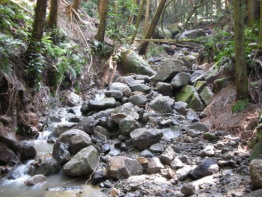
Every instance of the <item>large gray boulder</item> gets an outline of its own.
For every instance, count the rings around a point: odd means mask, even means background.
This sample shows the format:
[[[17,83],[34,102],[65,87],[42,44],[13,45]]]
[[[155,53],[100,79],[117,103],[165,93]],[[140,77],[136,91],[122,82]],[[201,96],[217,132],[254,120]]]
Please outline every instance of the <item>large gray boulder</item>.
[[[19,161],[19,159],[13,151],[8,147],[4,144],[0,143],[0,163],[1,163],[5,165],[12,165],[10,166],[17,164]]]
[[[78,106],[76,105],[80,104],[81,100],[81,97],[73,92],[69,91],[71,92],[66,93],[65,98],[66,105],[70,106],[71,107]]]
[[[199,179],[203,177],[211,175],[218,172],[219,171],[219,167],[217,163],[214,159],[209,158],[205,158],[201,164],[200,164],[190,172],[190,175],[195,179]]]
[[[34,172],[35,176],[37,174],[41,174],[45,176],[48,176],[59,172],[61,168],[60,167],[60,166],[57,161],[53,158],[47,158],[38,166],[37,166]]]
[[[114,178],[119,179],[125,179],[133,175],[141,175],[143,172],[143,168],[142,166],[137,160],[129,158],[125,156],[116,156],[118,157],[114,157],[110,158],[108,165],[108,175]]]
[[[131,103],[127,103],[123,105],[114,109],[111,113],[111,119],[115,124],[119,124],[122,119],[126,118],[132,120],[137,120],[139,118],[139,114],[136,111],[133,104]]]
[[[107,97],[105,97],[105,98],[97,100],[91,100],[83,103],[81,108],[81,112],[85,115],[92,111],[100,111],[111,108],[114,108],[116,104],[116,102],[115,98]]]
[[[121,53],[120,62],[122,67],[125,72],[130,73],[143,74],[151,76],[155,74],[155,71],[151,69],[150,65],[140,56],[133,51],[131,50],[126,50]]]
[[[156,85],[156,87],[157,91],[161,93],[163,96],[167,96],[172,97],[173,95],[173,90],[172,86],[168,83],[162,82],[158,82]]]
[[[141,150],[148,148],[153,144],[157,142],[162,138],[163,134],[162,130],[154,129],[153,129],[140,128],[136,129],[130,133],[130,136],[132,140],[134,146]]]
[[[141,105],[145,105],[147,103],[147,99],[146,96],[138,94],[136,95],[132,95],[134,96],[129,97],[129,102],[133,103],[132,104],[140,106]]]
[[[187,85],[186,85],[177,93],[175,97],[176,101],[181,101],[187,103],[188,103],[189,107],[195,110],[203,110],[204,108],[204,106],[198,94],[198,93],[193,86]]]
[[[35,150],[33,142],[29,141],[23,141],[19,143],[18,150],[18,154],[21,161],[26,161],[26,160],[34,158],[36,155],[36,150]]]
[[[70,154],[74,155],[75,154],[82,149],[92,144],[91,139],[89,135],[83,131],[78,129],[71,129],[62,134],[57,140],[56,143],[58,143],[60,142],[68,145],[68,149],[70,153]],[[60,147],[55,145],[54,148],[53,153],[56,154],[59,150],[55,149]]]
[[[190,82],[191,78],[191,75],[189,73],[181,72],[179,73],[172,79],[171,84],[173,88],[178,88],[182,86],[186,85]]]
[[[164,82],[168,80],[170,80],[178,73],[183,71],[183,69],[184,63],[182,61],[171,59],[167,59],[166,62],[165,62],[160,66],[158,71],[154,77],[153,80],[155,83],[160,82]]]
[[[251,161],[250,166],[250,175],[252,183],[253,186],[257,189],[262,189],[262,159],[255,159]]]
[[[175,102],[174,99],[170,98],[171,97],[159,95],[150,102],[147,105],[151,108],[157,112],[162,113],[172,113],[173,111],[173,107]]]
[[[90,175],[95,170],[99,163],[99,154],[95,147],[91,145],[85,148],[80,151],[68,162],[63,166],[63,169],[64,173],[70,176],[81,176]]]
[[[131,94],[131,90],[129,86],[123,83],[119,82],[113,82],[111,85],[110,83],[109,90],[118,90],[122,92],[124,96],[125,96],[129,97]]]
[[[151,88],[148,86],[144,84],[139,83],[135,83],[135,84],[130,85],[131,90],[133,91],[137,91],[142,92],[147,94],[148,93],[151,91]]]
[[[188,39],[186,38],[191,39],[195,39],[203,36],[207,36],[206,35],[203,29],[197,29],[193,30],[188,30],[184,31],[180,37],[178,38],[183,39]]]

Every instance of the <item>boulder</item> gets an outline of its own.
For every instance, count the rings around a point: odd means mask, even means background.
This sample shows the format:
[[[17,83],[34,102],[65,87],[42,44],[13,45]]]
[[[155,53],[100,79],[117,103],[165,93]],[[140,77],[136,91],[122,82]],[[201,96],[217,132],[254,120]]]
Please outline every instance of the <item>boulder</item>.
[[[6,165],[10,165],[12,166],[18,163],[19,161],[19,159],[13,151],[8,147],[4,144],[0,143],[0,163]]]
[[[113,108],[116,106],[116,100],[113,98],[109,97],[105,97],[105,98],[97,100],[92,100],[88,101],[82,105],[81,112],[84,114],[86,114],[92,111],[101,111],[106,109]]]
[[[262,189],[261,189],[254,191],[248,194],[247,193],[247,197],[261,197],[262,195]]]
[[[26,160],[34,158],[36,155],[36,150],[35,150],[33,142],[29,141],[23,141],[19,143],[18,150],[18,154],[21,161],[26,161]]]
[[[150,92],[151,90],[152,89],[148,86],[144,84],[140,84],[136,83],[137,84],[130,85],[131,90],[134,91],[142,92],[146,94]]]
[[[167,59],[166,62],[165,61],[163,65],[161,65],[158,71],[153,79],[153,80],[155,83],[160,82],[164,82],[168,80],[170,80],[178,73],[183,71],[183,69],[184,63],[182,61],[171,59]]]
[[[60,122],[62,123],[58,123],[55,127],[54,131],[52,135],[56,136],[54,137],[59,137],[60,135],[66,131],[71,129],[72,128],[76,125],[77,125],[77,123],[65,122]]]
[[[125,96],[129,97],[131,94],[131,90],[129,86],[123,83],[119,82],[113,82],[111,85],[110,83],[109,90],[118,90],[122,92],[124,96]]]
[[[207,157],[205,156],[211,157],[215,155],[215,151],[213,146],[209,145],[207,146],[200,152],[200,156],[203,157]]]
[[[163,31],[161,27],[157,27],[155,30],[154,34],[153,34],[152,38],[157,39],[164,39],[166,38],[171,39],[172,37],[172,32],[166,28],[164,27],[163,26]],[[163,32],[164,30],[164,34]]]
[[[137,94],[139,95],[134,95],[130,97],[129,98],[129,102],[130,102],[135,105],[142,106],[140,105],[145,105],[147,102],[147,98],[143,95],[141,95]]]
[[[183,136],[181,131],[178,127],[174,127],[174,126],[172,127],[161,129],[163,133],[163,137],[160,139],[171,142],[172,140],[172,142],[179,141],[182,137]]]
[[[93,116],[87,116],[89,117],[82,116],[79,121],[79,123],[73,128],[81,130],[88,134],[92,134],[94,130],[94,128],[98,121],[97,122]]]
[[[256,189],[262,189],[262,159],[255,159],[251,161],[250,166],[250,176],[252,184]]]
[[[139,127],[139,123],[136,120],[124,118],[124,119],[121,120],[119,124],[119,130],[121,133],[121,134],[125,135],[129,135],[130,133],[130,132]]]
[[[188,30],[184,31],[180,37],[178,38],[183,39],[188,39],[186,38],[190,39],[194,39],[204,36],[206,36],[205,31],[202,29],[197,29],[193,30]]]
[[[197,130],[198,131],[205,132],[209,131],[209,128],[204,124],[199,122],[195,122],[193,123],[188,127],[191,129]]]
[[[195,70],[192,74],[191,78],[191,82],[194,83],[199,80],[203,79],[204,77],[205,71],[203,70]]]
[[[161,143],[157,143],[152,145],[151,145],[149,149],[151,152],[156,153],[162,153],[164,151],[164,147]]]
[[[199,93],[201,94],[199,94],[201,99],[202,99],[206,106],[207,105],[208,105],[213,97],[214,95],[210,88],[207,86]]]
[[[157,91],[161,93],[163,96],[167,96],[172,97],[173,95],[173,90],[172,86],[168,83],[162,82],[158,82],[156,85]]]
[[[105,92],[105,96],[107,97],[111,97],[117,99],[115,100],[119,100],[123,98],[123,92],[119,90],[108,90],[106,91]]]
[[[73,107],[79,105],[81,101],[81,97],[73,92],[69,91],[71,92],[68,92],[65,96],[65,102],[67,106]]]
[[[63,166],[63,170],[66,175],[73,176],[81,176],[90,175],[95,170],[99,163],[99,154],[95,147],[91,145],[85,148],[80,151],[68,162]]]
[[[163,133],[161,130],[155,129],[137,128],[139,129],[136,129],[130,133],[131,140],[133,141],[133,145],[139,149],[141,150],[145,149],[149,147],[153,144],[157,142],[162,138],[163,134]]]
[[[72,129],[67,131],[61,135],[60,136],[57,140],[56,143],[60,142],[68,145],[68,149],[70,153],[70,154],[74,155],[75,154],[82,149],[92,144],[92,143],[91,139],[89,135],[83,131],[78,129]]]
[[[69,151],[69,145],[61,142],[60,141],[56,141],[56,143],[54,145],[52,155],[53,153],[54,160],[55,158],[60,165],[64,165],[66,163],[71,159],[71,155]]]
[[[195,192],[195,186],[193,184],[189,183],[184,185],[183,185],[181,189],[181,192],[186,196],[190,196],[194,194]]]
[[[119,82],[125,84],[129,86],[134,84],[135,83],[135,79],[131,76],[119,76],[115,81],[115,82]]]
[[[60,170],[60,166],[57,161],[53,158],[47,158],[38,166],[37,166],[34,172],[35,176],[37,174],[41,174],[45,176],[48,176],[59,172]]]
[[[219,171],[219,167],[217,163],[214,159],[209,158],[205,158],[202,163],[195,168],[190,172],[190,176],[191,176],[195,179],[199,179],[203,177],[211,175],[218,172]]]
[[[151,76],[155,74],[155,71],[151,69],[150,65],[140,56],[138,54],[131,50],[126,50],[121,53],[120,60],[121,65],[124,71],[130,73],[142,74]]]
[[[189,107],[195,110],[203,110],[204,108],[204,106],[197,92],[193,86],[187,85],[186,85],[176,94],[175,99],[178,101],[180,101],[188,103]]]
[[[25,181],[25,185],[28,186],[35,186],[37,184],[47,181],[47,179],[44,175],[40,174],[36,174],[38,175],[33,175],[35,176],[31,177]]]
[[[108,165],[108,175],[114,178],[119,179],[125,179],[129,177],[130,176],[137,175],[141,175],[143,172],[143,168],[142,166],[137,160],[129,158],[125,156],[116,156],[118,157],[114,157],[110,158]]]
[[[159,95],[150,102],[147,105],[151,108],[157,112],[162,113],[172,113],[173,111],[172,107],[173,107],[175,102],[174,99],[169,98],[171,97]]]
[[[158,157],[152,157],[154,158],[150,158],[146,159],[148,160],[146,171],[149,174],[154,174],[160,172],[160,170],[164,168],[164,165],[163,165]]]
[[[189,73],[181,72],[179,73],[172,79],[171,84],[173,88],[178,88],[182,86],[186,85],[190,82],[191,78],[191,75]]]
[[[131,120],[135,120],[139,119],[139,115],[135,110],[134,105],[131,103],[127,103],[123,105],[114,109],[111,114],[111,119],[115,124],[119,124],[122,119],[126,118]]]
[[[207,85],[206,81],[196,81],[194,84],[195,89],[200,93]]]

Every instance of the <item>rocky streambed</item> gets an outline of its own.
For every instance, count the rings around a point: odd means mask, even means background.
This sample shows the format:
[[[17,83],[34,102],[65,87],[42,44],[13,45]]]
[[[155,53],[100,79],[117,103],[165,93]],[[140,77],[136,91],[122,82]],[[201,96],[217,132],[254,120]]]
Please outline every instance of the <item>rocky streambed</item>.
[[[92,190],[84,187],[60,186],[49,186],[50,178],[58,174],[77,180],[84,180],[79,185],[93,184],[99,187],[95,196],[190,196],[242,196],[253,195],[249,169],[249,153],[246,148],[246,141],[231,135],[227,131],[219,130],[212,130],[200,120],[206,115],[202,110],[208,105],[213,96],[213,91],[218,91],[228,83],[227,79],[220,79],[221,70],[213,70],[208,73],[201,69],[192,67],[192,62],[196,60],[192,54],[188,54],[165,59],[152,59],[153,69],[149,67],[142,69],[142,74],[130,74],[126,76],[120,76],[105,90],[101,90],[98,96],[81,103],[81,97],[70,91],[65,99],[69,107],[53,110],[44,120],[49,131],[48,137],[44,141],[52,145],[50,153],[31,161],[28,165],[27,173],[31,176],[22,182],[29,186],[40,187],[53,191],[46,196],[54,196],[56,191],[61,192],[64,197],[69,190],[79,196],[94,196],[85,192]],[[255,178],[259,181],[261,177],[258,167],[254,167]],[[11,172],[5,180],[14,179]],[[46,147],[47,143],[39,146]]]

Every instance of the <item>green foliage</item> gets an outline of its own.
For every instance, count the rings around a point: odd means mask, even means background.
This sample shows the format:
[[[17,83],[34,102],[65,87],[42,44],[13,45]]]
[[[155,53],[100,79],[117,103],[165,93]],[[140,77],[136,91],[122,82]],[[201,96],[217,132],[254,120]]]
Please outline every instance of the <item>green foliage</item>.
[[[164,47],[163,46],[155,45],[151,43],[149,44],[152,46],[148,47],[148,51],[146,55],[148,59],[150,57],[155,57],[161,55],[159,54],[163,54],[164,50]]]
[[[232,105],[231,109],[233,114],[239,113],[240,112],[244,110],[244,108],[245,110],[248,104],[248,100],[240,100],[238,101],[234,104]]]
[[[91,52],[99,57],[104,58],[109,57],[111,56],[113,52],[113,48],[105,44],[95,40],[93,43],[93,45],[91,47]]]
[[[85,11],[89,16],[94,17],[97,15],[97,4],[98,4],[97,0],[92,0],[94,1],[90,1],[82,2],[82,5],[81,9]]]
[[[256,159],[258,158],[262,159],[262,112],[260,112],[259,115],[259,123],[261,124],[259,124],[254,132],[254,138],[252,140],[251,144],[252,152],[250,156],[250,160]]]

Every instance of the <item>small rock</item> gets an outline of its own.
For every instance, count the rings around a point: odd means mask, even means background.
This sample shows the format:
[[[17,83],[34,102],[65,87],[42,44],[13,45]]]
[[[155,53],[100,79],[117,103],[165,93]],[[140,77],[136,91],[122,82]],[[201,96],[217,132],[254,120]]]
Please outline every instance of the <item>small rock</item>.
[[[200,152],[200,156],[203,157],[207,156],[211,157],[215,155],[215,151],[213,146],[207,146]]]
[[[175,158],[176,153],[175,152],[171,146],[168,146],[162,154],[160,158],[161,160],[164,164],[168,164],[169,165],[171,161]]]
[[[172,79],[171,84],[173,88],[178,88],[182,86],[186,85],[190,82],[191,78],[191,75],[189,73],[181,72],[179,73]]]
[[[172,107],[173,107],[175,102],[174,101],[174,100],[169,97],[165,96],[160,96],[162,95],[158,96],[152,100],[152,101],[148,103],[148,106],[157,112],[162,113],[172,113],[173,111]]]
[[[192,123],[189,127],[191,129],[192,129],[199,131],[206,132],[210,129],[204,124],[199,122],[194,122],[196,123]]]
[[[193,123],[191,122],[196,122],[200,121],[200,120],[196,112],[192,109],[191,109],[187,111],[186,115],[186,119],[190,122]]]
[[[183,185],[181,189],[181,192],[186,196],[190,196],[194,194],[195,192],[195,186],[193,184],[189,183],[184,185]]]
[[[142,92],[146,94],[150,92],[151,90],[152,89],[148,86],[144,84],[133,84],[131,85],[130,86],[131,90],[134,91]]]
[[[186,179],[187,178],[189,174],[192,169],[190,165],[186,165],[176,171],[176,173],[178,180],[182,181]]]
[[[144,149],[146,150],[143,150],[140,154],[141,157],[150,158],[154,157],[154,154],[150,151],[148,149]]]
[[[172,97],[173,95],[173,89],[172,87],[169,83],[159,82],[156,84],[157,91],[160,92],[163,96],[167,96]]]
[[[122,91],[118,90],[109,90],[105,91],[105,96],[107,97],[111,97],[116,99],[117,100],[121,100],[123,98],[123,94]]]
[[[18,150],[18,154],[21,161],[26,161],[26,160],[34,158],[36,155],[36,151],[34,147],[34,144],[32,142],[28,141],[23,141],[19,143]]]
[[[34,176],[30,178],[25,181],[25,185],[29,186],[33,186],[39,183],[41,183],[47,181],[47,179],[44,175],[40,174],[36,174],[38,175],[34,175]]]
[[[149,149],[151,152],[156,153],[162,153],[164,150],[164,148],[162,144],[158,143],[151,145]]]
[[[255,159],[251,161],[250,166],[250,175],[252,183],[252,184],[255,188],[260,189],[262,188],[262,159]]]
[[[159,158],[155,157],[151,158],[148,158],[148,163],[146,171],[149,174],[154,174],[160,172],[160,169],[163,169],[164,167],[162,163],[160,162]]]
[[[66,94],[66,99],[65,97],[66,105],[67,105],[71,107],[77,106],[80,102],[81,100],[80,96],[74,93],[74,92],[70,92]]]
[[[53,158],[48,158],[44,160],[35,170],[34,174],[41,174],[45,176],[51,175],[59,172],[60,170],[60,166],[57,161]]]
[[[176,158],[172,160],[170,164],[171,168],[174,169],[178,169],[183,167],[184,165],[184,163],[178,158],[180,157],[174,157]]]
[[[191,171],[190,174],[194,179],[199,179],[206,176],[211,175],[218,172],[219,170],[219,168],[216,161],[213,159],[209,158],[205,158],[203,162]]]
[[[147,98],[143,95],[141,95],[137,94],[139,95],[134,95],[130,97],[129,98],[129,102],[130,102],[135,105],[142,106],[140,105],[145,105],[147,102]]]
[[[188,104],[184,102],[180,101],[176,102],[175,103],[175,110],[179,112],[180,114],[185,115],[186,115],[187,111],[187,108]]]
[[[213,133],[208,132],[203,134],[203,139],[209,141],[214,141],[219,140],[219,136],[217,136]]]

